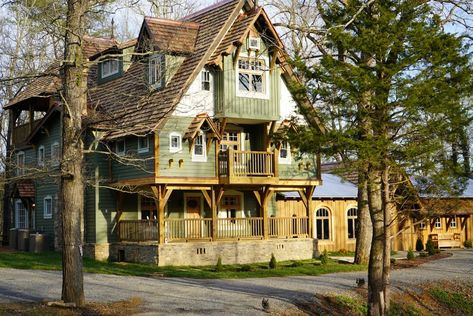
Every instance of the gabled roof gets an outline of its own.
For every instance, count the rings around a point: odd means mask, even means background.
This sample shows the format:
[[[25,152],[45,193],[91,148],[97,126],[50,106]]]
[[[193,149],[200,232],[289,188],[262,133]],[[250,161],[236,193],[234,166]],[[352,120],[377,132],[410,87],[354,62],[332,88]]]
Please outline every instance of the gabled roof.
[[[32,180],[23,180],[23,181],[16,183],[16,189],[13,194],[17,193],[19,198],[34,198],[35,196],[35,188]]]
[[[317,187],[314,191],[312,198],[315,199],[333,199],[331,198],[340,199],[357,199],[357,186],[350,182],[344,180],[339,176],[327,173],[322,173],[322,181],[323,185]],[[297,192],[283,192],[279,194],[285,198],[296,199],[300,198],[299,193]]]
[[[207,113],[200,113],[192,121],[183,137],[183,139],[194,139],[198,134],[202,126],[206,123],[210,129],[218,139],[221,139],[221,136],[217,127],[214,123],[210,118]]]
[[[158,50],[168,52],[188,54],[194,52],[199,28],[199,24],[193,22],[169,20],[165,19],[150,17],[145,17],[143,24],[147,29],[150,37],[151,43],[155,50]]]

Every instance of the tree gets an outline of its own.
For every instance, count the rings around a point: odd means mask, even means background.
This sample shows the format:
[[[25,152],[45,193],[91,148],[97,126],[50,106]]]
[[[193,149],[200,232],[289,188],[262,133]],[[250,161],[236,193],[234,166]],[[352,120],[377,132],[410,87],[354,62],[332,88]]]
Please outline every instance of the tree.
[[[385,315],[389,307],[390,254],[391,230],[395,221],[396,191],[399,181],[399,175],[406,171],[410,174],[458,176],[457,169],[452,167],[449,153],[452,143],[461,138],[462,131],[471,122],[470,101],[472,86],[472,68],[467,44],[462,41],[464,37],[444,31],[442,22],[431,3],[420,1],[331,1],[317,2],[317,8],[323,23],[323,45],[316,45],[320,62],[308,67],[303,59],[296,60],[297,67],[311,81],[308,90],[319,110],[328,122],[335,120],[340,123],[341,129],[331,129],[323,136],[311,131],[300,137],[300,146],[308,151],[312,147],[319,147],[329,154],[344,152],[355,170],[361,171],[366,181],[368,206],[373,228],[369,266],[369,315]]]

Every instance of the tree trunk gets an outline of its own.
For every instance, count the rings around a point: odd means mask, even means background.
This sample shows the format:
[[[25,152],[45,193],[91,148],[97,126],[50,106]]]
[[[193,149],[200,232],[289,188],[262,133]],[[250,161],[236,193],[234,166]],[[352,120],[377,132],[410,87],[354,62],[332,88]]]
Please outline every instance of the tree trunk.
[[[373,230],[370,216],[368,200],[368,192],[366,174],[366,170],[361,170],[361,167],[358,173],[358,205],[357,216],[358,222],[356,228],[356,245],[354,261],[355,264],[367,264],[369,260]]]
[[[389,311],[390,301],[390,287],[389,289],[390,281],[391,257],[391,240],[392,216],[393,204],[391,198],[391,187],[389,183],[389,169],[385,164],[382,174],[382,188],[383,200],[384,234],[384,243],[383,266],[383,278],[384,296],[384,300],[385,312]]]
[[[382,198],[381,177],[377,171],[370,171],[368,178],[368,198],[370,211],[370,215],[373,227],[373,233],[368,272],[368,315],[385,315],[384,291],[383,274],[384,266],[383,264],[385,243],[384,226],[383,197]]]
[[[83,286],[81,220],[84,208],[84,188],[82,176],[82,161],[83,153],[81,116],[86,106],[86,88],[87,80],[84,74],[84,63],[82,49],[82,40],[84,33],[84,22],[88,1],[84,0],[68,0],[68,7],[66,27],[64,74],[63,83],[64,116],[63,127],[63,154],[61,168],[62,176],[63,208],[63,276],[62,299],[66,302],[71,302],[81,307],[85,302]]]

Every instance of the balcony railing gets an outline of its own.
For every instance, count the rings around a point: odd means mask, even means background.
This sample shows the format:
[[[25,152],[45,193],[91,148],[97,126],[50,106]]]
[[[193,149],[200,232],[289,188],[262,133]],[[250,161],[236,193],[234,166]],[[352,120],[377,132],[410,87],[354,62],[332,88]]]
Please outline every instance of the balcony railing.
[[[212,240],[247,239],[264,239],[264,221],[262,217],[250,217],[248,218],[221,218],[217,219],[216,224],[215,236],[212,236],[212,232],[213,222],[211,218],[183,219],[165,219],[164,235],[167,241]],[[157,220],[123,220],[119,222],[119,239],[122,241],[129,241],[133,242],[144,241],[155,241],[159,240],[159,229]],[[309,237],[308,224],[308,217],[273,217],[268,219],[268,237],[273,238],[284,238]]]
[[[230,148],[225,152],[221,152],[219,155],[219,175],[229,177],[235,176],[236,177],[277,177],[277,156],[274,152],[252,151],[236,151]]]

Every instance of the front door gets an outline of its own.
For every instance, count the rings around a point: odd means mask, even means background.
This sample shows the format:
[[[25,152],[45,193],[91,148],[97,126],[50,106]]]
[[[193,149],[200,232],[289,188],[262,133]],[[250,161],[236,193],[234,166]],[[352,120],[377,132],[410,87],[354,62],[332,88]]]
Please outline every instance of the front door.
[[[187,238],[202,238],[202,225],[201,216],[202,196],[186,196],[186,214],[185,229]]]

